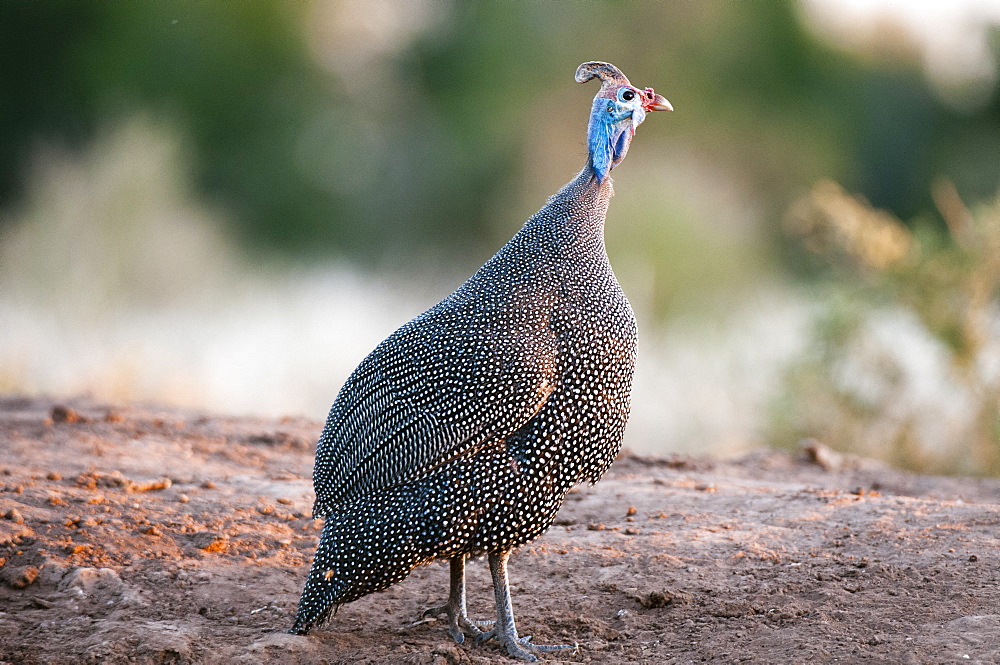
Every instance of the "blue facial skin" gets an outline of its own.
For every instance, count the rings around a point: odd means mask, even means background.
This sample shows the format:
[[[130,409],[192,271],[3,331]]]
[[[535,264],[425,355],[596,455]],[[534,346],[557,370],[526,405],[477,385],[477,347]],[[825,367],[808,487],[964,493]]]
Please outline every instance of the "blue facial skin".
[[[588,143],[591,165],[599,182],[603,182],[612,168],[622,161],[627,151],[635,128],[644,121],[646,114],[642,107],[642,98],[634,89],[623,87],[616,92],[616,99],[595,98],[593,104],[588,127]],[[626,99],[630,93],[632,99]]]

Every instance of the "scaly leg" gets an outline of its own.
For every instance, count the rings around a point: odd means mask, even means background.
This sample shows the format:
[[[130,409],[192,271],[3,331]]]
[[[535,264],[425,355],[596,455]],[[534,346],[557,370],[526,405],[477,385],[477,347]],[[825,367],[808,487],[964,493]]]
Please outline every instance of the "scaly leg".
[[[476,624],[487,626],[493,622],[474,622],[468,619],[466,607],[465,580],[465,555],[460,555],[450,559],[450,590],[448,602],[442,606],[430,608],[423,613],[423,618],[447,613],[449,620],[449,635],[458,643],[463,643],[466,636],[477,638],[483,633]]]
[[[531,636],[519,637],[516,630],[506,569],[509,552],[488,555],[489,565],[493,580],[496,603],[497,619],[492,629],[477,636],[477,642],[483,642],[495,637],[505,648],[510,656],[533,662],[538,659],[529,652],[548,652],[565,649],[576,649],[574,645],[537,645],[530,642]]]

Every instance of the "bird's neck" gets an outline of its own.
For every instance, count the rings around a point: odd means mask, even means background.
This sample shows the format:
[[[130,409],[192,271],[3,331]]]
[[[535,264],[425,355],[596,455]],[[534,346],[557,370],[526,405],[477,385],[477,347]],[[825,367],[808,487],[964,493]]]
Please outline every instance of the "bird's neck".
[[[553,196],[538,215],[550,227],[553,239],[560,245],[566,247],[590,248],[604,253],[604,225],[609,202],[614,193],[611,178],[598,179],[589,162],[578,175]]]

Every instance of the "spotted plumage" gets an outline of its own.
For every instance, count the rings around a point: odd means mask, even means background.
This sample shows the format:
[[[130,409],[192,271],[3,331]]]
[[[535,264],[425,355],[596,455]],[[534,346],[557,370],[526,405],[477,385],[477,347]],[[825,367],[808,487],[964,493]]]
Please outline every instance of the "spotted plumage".
[[[635,316],[610,267],[604,244],[604,220],[613,187],[607,172],[620,162],[645,111],[670,108],[661,96],[634,88],[616,68],[606,63],[585,63],[577,71],[578,82],[600,77],[603,86],[594,103],[588,131],[589,160],[578,176],[548,201],[496,255],[447,298],[395,331],[361,363],[339,392],[319,441],[314,471],[315,514],[327,519],[291,632],[302,634],[329,617],[334,608],[400,581],[417,565],[444,558],[452,560],[452,592],[446,605],[431,611],[448,614],[452,637],[461,642],[466,635],[500,641],[510,654],[534,661],[533,652],[553,649],[517,637],[506,579],[507,554],[542,534],[551,524],[569,489],[583,481],[599,481],[618,453],[628,415],[636,344]],[[465,616],[464,557],[488,554],[497,596],[497,624],[485,633]]]

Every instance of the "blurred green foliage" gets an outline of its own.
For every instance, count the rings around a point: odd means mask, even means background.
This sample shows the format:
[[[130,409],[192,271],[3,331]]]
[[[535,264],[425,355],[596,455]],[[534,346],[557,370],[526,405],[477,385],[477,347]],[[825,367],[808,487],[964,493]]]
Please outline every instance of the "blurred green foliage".
[[[7,202],[21,190],[28,153],[40,139],[81,147],[106,125],[113,125],[140,111],[168,117],[183,126],[197,148],[192,156],[202,190],[219,198],[232,210],[245,235],[261,242],[283,244],[305,224],[338,223],[337,202],[310,186],[296,171],[293,152],[299,130],[310,108],[329,101],[328,81],[310,62],[300,33],[301,9],[278,3],[121,2],[93,3],[48,0],[41,2],[17,2],[0,4],[0,67],[4,71],[0,107],[0,139],[5,147],[0,158],[0,194]]]
[[[83,147],[101,127],[140,111],[170,118],[190,139],[197,184],[205,197],[223,208],[246,245],[298,254],[342,254],[361,260],[397,260],[421,249],[458,257],[473,249],[477,262],[518,225],[512,214],[537,209],[542,200],[521,201],[522,193],[541,179],[548,193],[567,180],[583,161],[582,138],[591,91],[571,91],[571,75],[579,61],[610,59],[642,85],[655,85],[679,110],[642,133],[649,152],[680,142],[745,185],[748,201],[777,243],[780,213],[819,177],[829,176],[906,220],[930,209],[929,180],[946,175],[968,201],[995,194],[1000,175],[1000,94],[973,112],[953,112],[933,95],[916,65],[906,58],[882,60],[846,55],[823,43],[806,29],[792,0],[766,2],[415,3],[430,19],[370,58],[350,50],[351,13],[398,11],[406,3],[329,3],[334,11],[316,12],[317,3],[251,2],[86,2],[45,0],[0,3],[0,207],[18,201],[32,149],[41,140]],[[317,54],[317,23],[340,15],[344,30],[327,45],[332,65]],[[549,171],[532,172],[531,152],[555,146],[567,155]],[[580,135],[575,143],[548,143],[538,134],[569,123]],[[651,218],[669,217],[667,200]]]
[[[925,226],[910,231],[901,221],[830,182],[821,183],[792,207],[787,220],[790,233],[841,279],[828,285],[811,350],[790,367],[783,393],[774,408],[774,440],[793,445],[804,437],[817,438],[839,449],[882,458],[904,468],[982,475],[1000,475],[1000,276],[1000,197],[968,209],[951,182],[942,179],[935,182],[932,193],[948,232]]]

